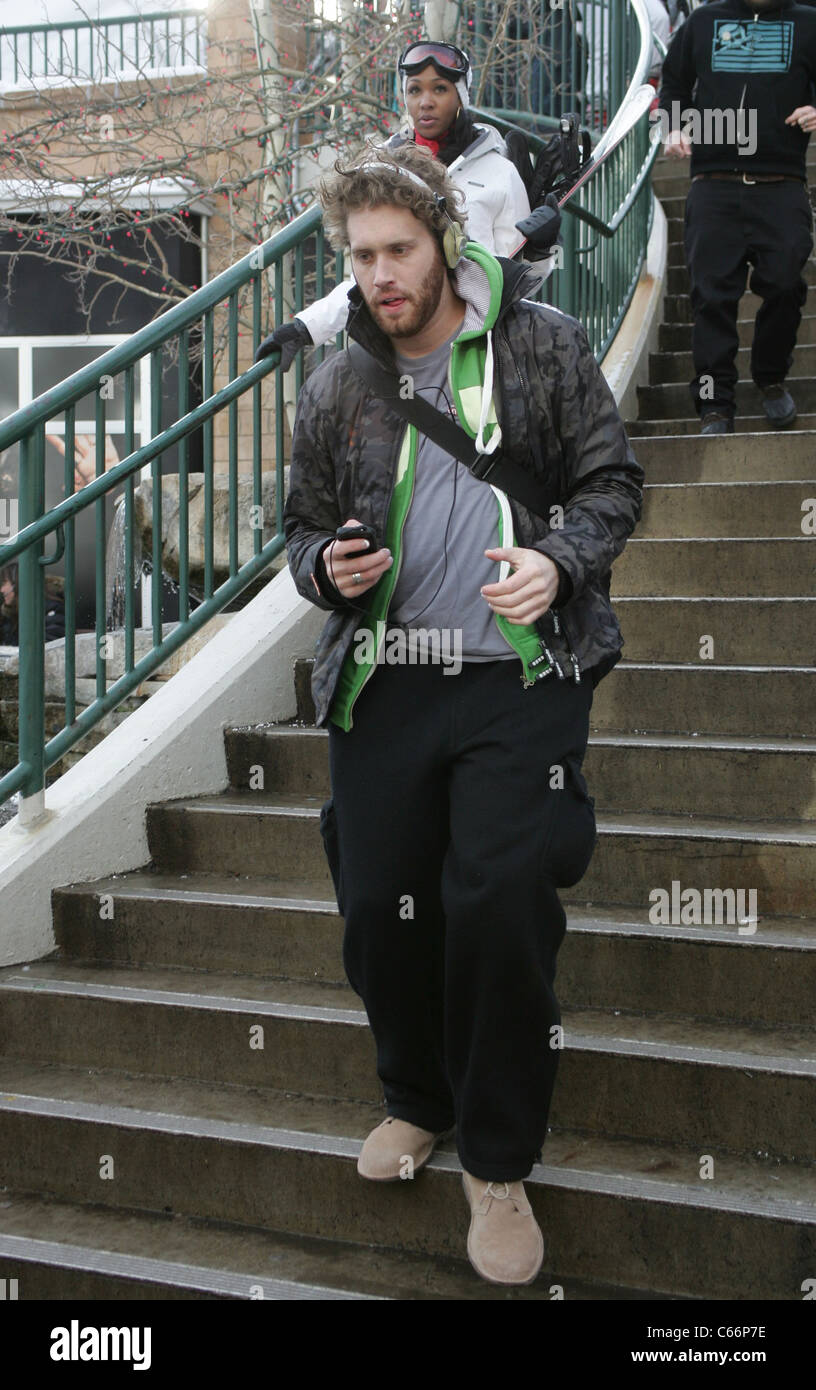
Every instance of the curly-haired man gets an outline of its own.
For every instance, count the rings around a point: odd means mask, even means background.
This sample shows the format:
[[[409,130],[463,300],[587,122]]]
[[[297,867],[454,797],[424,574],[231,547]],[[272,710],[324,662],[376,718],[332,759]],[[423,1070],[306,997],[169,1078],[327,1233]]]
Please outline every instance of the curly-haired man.
[[[561,1016],[553,989],[555,958],[567,924],[556,888],[580,879],[595,847],[595,813],[581,772],[593,687],[620,657],[621,636],[609,601],[609,569],[640,515],[642,473],[580,324],[525,297],[540,283],[534,272],[461,239],[462,218],[443,165],[408,149],[365,154],[322,184],[323,221],[335,246],[348,245],[356,281],[347,330],[353,343],[315,370],[299,397],[285,523],[290,567],[299,592],[330,612],[318,645],[312,683],[318,725],[328,725],[332,798],[323,811],[322,828],[345,928],[344,961],[349,980],[366,1003],[388,1115],[363,1143],[357,1170],[370,1181],[388,1181],[418,1170],[453,1126],[471,1215],[467,1252],[478,1273],[494,1283],[530,1283],[542,1266],[543,1239],[523,1185],[544,1143],[559,1050]],[[403,416],[398,402],[413,394],[456,421],[479,454],[473,470]],[[336,539],[342,525],[366,525],[376,538],[365,554],[360,539]],[[360,351],[385,375],[373,385]]]

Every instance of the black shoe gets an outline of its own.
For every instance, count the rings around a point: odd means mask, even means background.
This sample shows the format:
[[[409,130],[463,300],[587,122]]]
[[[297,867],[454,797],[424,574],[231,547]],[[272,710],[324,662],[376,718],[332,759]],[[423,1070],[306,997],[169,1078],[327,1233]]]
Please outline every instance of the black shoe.
[[[730,434],[734,432],[734,421],[732,416],[718,410],[711,410],[704,413],[701,417],[701,435],[713,435]]]
[[[776,428],[785,428],[795,421],[797,414],[797,409],[792,397],[783,383],[760,387],[765,414],[770,424]]]

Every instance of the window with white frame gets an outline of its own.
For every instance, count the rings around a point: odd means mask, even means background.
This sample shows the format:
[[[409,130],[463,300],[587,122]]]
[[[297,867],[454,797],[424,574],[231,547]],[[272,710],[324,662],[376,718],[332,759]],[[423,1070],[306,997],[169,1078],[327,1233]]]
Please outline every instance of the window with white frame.
[[[24,15],[17,0],[0,0],[0,92],[71,83],[105,83],[206,71],[207,55],[206,5],[170,0],[147,8],[135,0],[89,0],[81,5],[74,0],[50,0],[28,6]]]
[[[0,339],[0,419],[14,412],[123,341],[129,335],[67,335]],[[93,628],[95,616],[95,508],[88,508],[75,519],[77,630]],[[96,476],[96,392],[90,392],[76,404],[73,491],[78,491]],[[46,424],[45,471],[45,510],[52,508],[68,494],[65,472],[65,419],[61,413]],[[104,457],[106,471],[126,456],[125,385],[123,373],[106,383],[106,431]],[[0,457],[0,542],[9,539],[18,530],[19,448],[15,445]],[[150,440],[150,360],[143,360],[134,376],[134,448]],[[124,492],[121,485],[105,497],[105,533],[109,537],[116,508]],[[49,575],[64,575],[64,558],[48,568]],[[149,580],[142,581],[142,605],[149,603]],[[150,477],[149,464],[135,478]]]

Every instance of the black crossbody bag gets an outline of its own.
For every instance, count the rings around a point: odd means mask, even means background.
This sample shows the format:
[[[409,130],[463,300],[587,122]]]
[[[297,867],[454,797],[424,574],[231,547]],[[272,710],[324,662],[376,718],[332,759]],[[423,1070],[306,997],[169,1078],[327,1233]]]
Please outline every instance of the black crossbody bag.
[[[494,455],[479,454],[471,437],[448,416],[439,411],[423,398],[416,396],[404,399],[394,391],[394,377],[383,369],[368,351],[356,342],[350,342],[347,348],[349,361],[358,376],[397,413],[465,465],[476,478],[493,484],[509,494],[529,510],[546,519],[552,504],[546,489],[517,464],[504,457],[499,449]]]

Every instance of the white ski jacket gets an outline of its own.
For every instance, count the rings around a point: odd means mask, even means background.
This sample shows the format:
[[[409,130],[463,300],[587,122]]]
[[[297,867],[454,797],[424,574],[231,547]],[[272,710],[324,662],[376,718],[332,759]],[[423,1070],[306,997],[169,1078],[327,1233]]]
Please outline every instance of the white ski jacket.
[[[475,124],[477,137],[466,150],[452,162],[447,171],[453,183],[463,194],[467,236],[496,255],[509,257],[523,239],[514,224],[529,215],[530,209],[524,184],[518,171],[506,156],[504,140],[495,127]],[[352,277],[338,285],[327,296],[298,312],[296,317],[304,323],[316,345],[325,344],[345,328],[349,310],[348,293],[356,282]],[[394,151],[411,138],[401,131],[385,142],[384,148]],[[543,268],[540,262],[537,267],[540,273]]]

